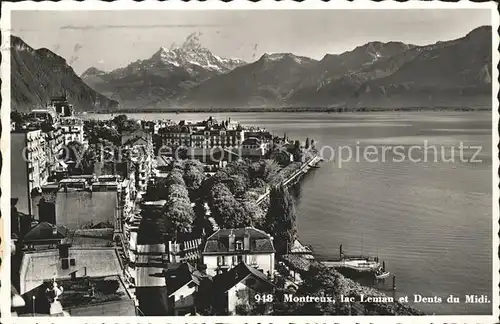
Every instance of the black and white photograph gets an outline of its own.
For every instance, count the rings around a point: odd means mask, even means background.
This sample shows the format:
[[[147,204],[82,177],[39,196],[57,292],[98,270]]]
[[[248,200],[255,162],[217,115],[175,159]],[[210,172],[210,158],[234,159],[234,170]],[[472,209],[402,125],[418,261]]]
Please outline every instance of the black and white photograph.
[[[346,2],[339,6],[323,2],[143,2],[48,2],[2,3],[2,254],[2,302],[2,318],[41,317],[112,317],[111,324],[125,321],[119,317],[182,317],[182,322],[204,323],[218,316],[257,316],[250,321],[325,321],[338,321],[345,317],[391,315],[402,324],[417,316],[421,321],[494,323],[499,315],[498,69],[498,13],[494,3],[437,3],[412,1],[405,3]],[[237,318],[226,317],[219,321],[231,323]]]

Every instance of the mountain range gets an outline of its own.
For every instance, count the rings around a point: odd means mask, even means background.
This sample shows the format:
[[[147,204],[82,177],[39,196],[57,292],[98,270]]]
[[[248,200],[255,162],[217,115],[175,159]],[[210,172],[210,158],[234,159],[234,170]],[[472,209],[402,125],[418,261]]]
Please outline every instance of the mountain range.
[[[181,46],[177,47],[173,45],[168,49],[162,46],[149,59],[136,61],[123,68],[106,73],[94,67],[87,69],[81,76],[86,83],[98,91],[123,103],[127,106],[139,107],[147,107],[158,103],[173,102],[178,96],[198,84],[214,76],[226,73],[239,66],[246,64],[243,60],[221,58],[202,46],[199,41],[198,35],[194,33],[189,36]]]
[[[80,78],[89,86],[105,96],[120,102],[120,106],[127,109],[162,108],[182,109],[210,107],[240,109],[260,107],[268,108],[295,107],[313,108],[322,107],[356,108],[369,107],[391,108],[448,106],[459,107],[491,106],[492,78],[492,26],[481,26],[461,38],[424,46],[394,42],[371,42],[341,54],[327,54],[320,60],[295,55],[291,53],[266,53],[255,61],[247,63],[241,60],[219,57],[200,44],[198,34],[191,34],[181,46],[160,47],[149,59],[135,61],[124,67],[108,72],[92,67],[87,69]],[[63,59],[52,53],[59,61],[61,70],[72,70]],[[32,85],[44,84],[35,77],[25,81]],[[56,64],[53,59],[39,64],[52,67]],[[13,73],[23,73],[18,67]],[[81,86],[77,79],[71,81]],[[25,53],[17,48],[16,53]]]
[[[78,110],[92,110],[96,105],[102,109],[116,109],[120,103],[110,99],[94,90],[85,83],[80,78],[67,63],[65,59],[59,56],[46,48],[34,49],[18,37],[11,36],[11,106],[13,110],[26,111],[38,106],[44,107],[51,97],[55,96],[66,95],[71,103],[73,103]]]

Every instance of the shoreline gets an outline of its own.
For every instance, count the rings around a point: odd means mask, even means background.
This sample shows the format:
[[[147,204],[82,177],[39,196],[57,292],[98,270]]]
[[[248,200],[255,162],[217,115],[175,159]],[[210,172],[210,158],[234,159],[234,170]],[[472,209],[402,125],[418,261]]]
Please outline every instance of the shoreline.
[[[362,303],[363,295],[370,299],[374,299],[369,301],[376,307],[385,309],[387,312],[396,311],[400,314],[393,313],[393,315],[427,315],[423,311],[409,304],[400,302],[398,299],[390,296],[384,292],[374,287],[364,285],[353,279],[347,277],[334,268],[330,269],[337,273],[342,287],[349,287],[350,294],[354,293],[357,297],[361,296],[361,300],[357,300],[358,304],[353,307],[359,310],[359,302]],[[289,267],[295,272],[299,273],[301,277],[306,274],[310,266],[316,264],[328,268],[322,261],[317,259],[313,249],[310,245],[304,245],[299,238],[300,234],[297,230],[295,245],[295,249],[302,251],[297,254],[293,252],[293,248],[285,255],[280,258]],[[314,158],[304,162],[300,168],[302,171],[292,186],[300,185],[305,175],[313,168],[304,166],[310,165],[311,161],[315,161],[316,155]],[[304,267],[294,265],[293,259]],[[395,290],[392,291],[394,295]],[[365,313],[364,310],[360,312]]]
[[[421,111],[425,112],[436,111],[492,111],[492,106],[464,107],[441,107],[408,107],[396,108],[368,107],[353,108],[339,107],[294,107],[272,108],[255,107],[243,108],[164,108],[143,108],[141,109],[127,108],[112,110],[86,111],[86,113],[99,114],[112,114],[135,113],[236,113],[277,112],[293,112],[297,113],[304,112],[304,113],[313,112],[342,113],[373,112],[416,112]]]

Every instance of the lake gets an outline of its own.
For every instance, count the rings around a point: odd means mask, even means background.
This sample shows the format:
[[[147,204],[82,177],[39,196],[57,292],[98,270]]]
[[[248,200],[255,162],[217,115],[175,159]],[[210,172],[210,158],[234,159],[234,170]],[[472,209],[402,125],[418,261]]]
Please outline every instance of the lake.
[[[290,138],[313,139],[329,160],[303,178],[297,197],[299,239],[305,244],[311,245],[317,255],[323,258],[336,257],[341,243],[346,253],[378,255],[397,278],[396,297],[408,295],[411,302],[414,294],[431,297],[441,296],[445,302],[438,304],[414,304],[428,314],[491,314],[492,304],[464,304],[466,294],[485,294],[492,298],[492,117],[490,112],[388,112],[384,113],[308,113],[140,114],[127,114],[133,118],[150,119],[197,120],[211,116],[221,119],[229,117],[246,125],[259,125],[280,136],[285,133]],[[461,303],[448,305],[445,301],[449,295],[461,297]],[[391,279],[378,285],[390,295]],[[354,157],[347,161],[349,149]],[[97,115],[98,118],[109,118],[109,115]],[[337,152],[334,159],[330,159],[333,151]],[[384,154],[373,154],[374,150]]]

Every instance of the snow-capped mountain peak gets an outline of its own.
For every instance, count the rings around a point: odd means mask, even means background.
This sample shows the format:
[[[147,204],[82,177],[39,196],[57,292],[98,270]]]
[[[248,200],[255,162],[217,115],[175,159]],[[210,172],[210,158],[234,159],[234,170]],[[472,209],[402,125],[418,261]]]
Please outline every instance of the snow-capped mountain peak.
[[[155,53],[151,59],[162,62],[163,64],[172,65],[178,67],[185,67],[189,69],[193,68],[195,66],[211,71],[220,72],[227,72],[245,63],[244,61],[237,59],[223,58],[216,55],[206,48],[201,45],[198,34],[195,33],[190,35],[182,45],[178,47],[174,44],[169,48],[162,47]]]

